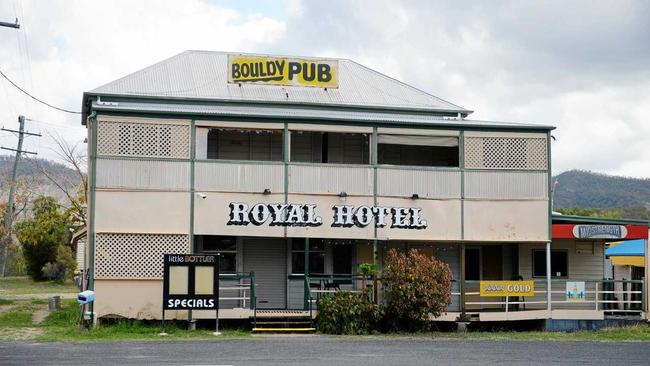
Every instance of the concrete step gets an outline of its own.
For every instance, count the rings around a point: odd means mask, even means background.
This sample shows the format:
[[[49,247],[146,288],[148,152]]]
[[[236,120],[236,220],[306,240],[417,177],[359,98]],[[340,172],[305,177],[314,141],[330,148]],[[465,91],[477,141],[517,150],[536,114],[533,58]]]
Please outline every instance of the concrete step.
[[[254,333],[294,333],[309,334],[313,333],[317,330],[316,329],[311,327],[306,327],[302,328],[253,328],[252,331]]]

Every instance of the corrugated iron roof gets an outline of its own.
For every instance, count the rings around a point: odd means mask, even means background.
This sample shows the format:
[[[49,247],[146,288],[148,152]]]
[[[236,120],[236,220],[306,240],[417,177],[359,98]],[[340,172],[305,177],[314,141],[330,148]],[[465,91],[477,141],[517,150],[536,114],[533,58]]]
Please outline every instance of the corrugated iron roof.
[[[406,111],[385,111],[365,109],[366,110],[345,108],[333,109],[320,109],[307,106],[231,103],[216,103],[210,104],[171,102],[159,103],[154,100],[146,101],[105,101],[103,98],[101,102],[92,102],[92,109],[96,111],[130,112],[160,114],[170,114],[225,117],[271,118],[276,119],[332,121],[371,123],[385,123],[391,125],[422,125],[458,128],[462,127],[479,128],[503,128],[541,130],[551,130],[555,127],[541,125],[491,121],[482,121],[463,119],[450,119],[428,113],[418,113]]]
[[[339,88],[326,88],[267,85],[242,83],[238,84],[228,83],[228,52],[186,51],[177,55],[90,91],[88,95],[115,95],[218,100],[227,101],[257,101],[324,105],[355,106],[392,109],[414,109],[426,111],[443,111],[450,114],[459,113],[465,116],[473,112],[446,101],[347,59],[338,59],[339,69]]]

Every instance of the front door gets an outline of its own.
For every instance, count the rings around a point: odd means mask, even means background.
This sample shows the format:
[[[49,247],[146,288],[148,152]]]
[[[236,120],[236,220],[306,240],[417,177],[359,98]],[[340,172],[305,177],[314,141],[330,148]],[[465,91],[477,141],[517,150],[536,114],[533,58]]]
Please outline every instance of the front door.
[[[243,238],[243,254],[244,272],[255,272],[256,294],[258,303],[257,307],[261,309],[286,309],[286,240],[280,239]]]

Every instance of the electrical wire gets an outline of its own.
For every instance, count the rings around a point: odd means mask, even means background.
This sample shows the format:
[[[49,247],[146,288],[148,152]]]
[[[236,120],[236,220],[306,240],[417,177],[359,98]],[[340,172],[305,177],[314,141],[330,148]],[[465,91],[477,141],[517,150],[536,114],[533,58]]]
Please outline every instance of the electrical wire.
[[[28,92],[23,89],[15,83],[0,70],[0,75],[4,77],[11,84],[16,88],[22,92],[36,101],[49,107],[63,112],[74,114],[81,114],[81,112],[75,111],[70,110],[58,107],[44,101],[34,96]]]

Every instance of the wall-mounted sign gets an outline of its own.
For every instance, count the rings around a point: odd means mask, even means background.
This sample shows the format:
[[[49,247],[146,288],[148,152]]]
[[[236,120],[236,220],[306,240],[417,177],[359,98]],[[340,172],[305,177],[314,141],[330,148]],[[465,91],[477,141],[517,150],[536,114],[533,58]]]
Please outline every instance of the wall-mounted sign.
[[[242,55],[228,55],[229,74],[228,83],[255,83],[275,85],[320,87],[325,88],[338,88],[338,60],[306,59]]]
[[[480,296],[485,297],[519,296],[534,296],[534,281],[480,281]]]
[[[164,254],[163,296],[163,318],[165,310],[184,310],[189,309],[218,310],[219,276],[219,255]]]
[[[572,282],[566,282],[566,300],[569,301],[577,301],[575,302],[585,301],[585,281],[574,281]]]
[[[572,230],[575,238],[586,239],[621,239],[627,237],[627,230],[625,226],[621,225],[575,225]]]
[[[239,202],[233,202],[229,204],[230,210],[228,225],[245,225],[252,224],[258,226],[264,225],[277,226],[321,226],[323,222],[322,217],[317,214],[317,204],[307,204],[259,203],[250,207],[247,203]],[[334,205],[332,209],[333,220],[332,227],[346,228],[355,226],[363,228],[373,224],[378,228],[387,227],[390,219],[390,228],[407,229],[424,229],[428,226],[421,214],[421,208],[405,207],[361,206],[357,207],[350,205]]]

